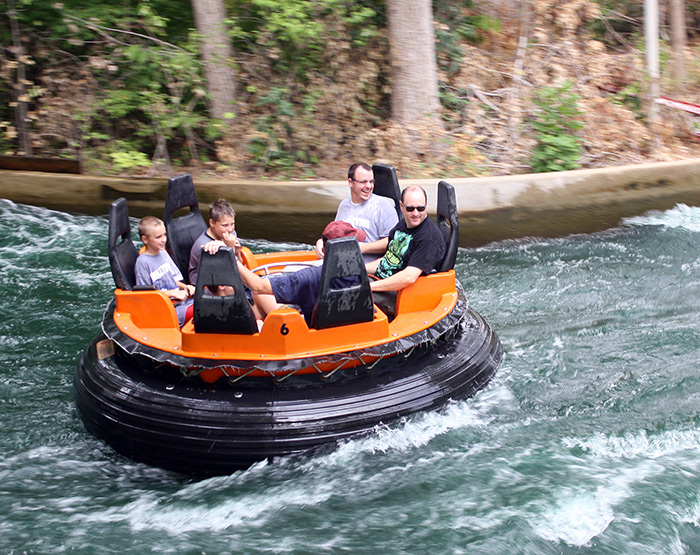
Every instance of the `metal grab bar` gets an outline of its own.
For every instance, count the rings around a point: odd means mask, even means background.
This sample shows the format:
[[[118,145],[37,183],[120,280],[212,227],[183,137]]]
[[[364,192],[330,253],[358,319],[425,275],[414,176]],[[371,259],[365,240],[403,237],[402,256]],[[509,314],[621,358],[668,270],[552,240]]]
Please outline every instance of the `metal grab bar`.
[[[287,261],[285,262],[274,262],[255,267],[250,270],[258,274],[261,270],[266,275],[270,275],[271,272],[269,270],[276,268],[284,268],[288,266],[303,266],[305,267],[318,266],[320,261]]]

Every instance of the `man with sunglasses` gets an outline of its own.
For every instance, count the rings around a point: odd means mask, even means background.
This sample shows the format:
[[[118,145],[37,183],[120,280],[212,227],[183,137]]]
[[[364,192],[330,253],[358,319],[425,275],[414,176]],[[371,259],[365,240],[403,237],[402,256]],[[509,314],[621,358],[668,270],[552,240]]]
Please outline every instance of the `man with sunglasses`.
[[[370,262],[379,258],[386,250],[388,234],[398,222],[398,217],[392,201],[384,197],[373,194],[374,186],[374,175],[371,167],[364,163],[355,163],[348,169],[348,182],[350,190],[350,197],[343,200],[339,205],[335,220],[348,222],[354,227],[365,232],[367,239],[359,245],[365,262]],[[316,251],[319,258],[323,258],[324,253],[322,238],[316,242]]]
[[[395,302],[395,293],[416,281],[419,276],[430,273],[436,269],[444,255],[446,247],[444,239],[438,227],[426,213],[427,195],[422,187],[412,184],[403,190],[401,196],[401,208],[403,215],[403,220],[397,224],[388,236],[388,246],[386,252],[382,258],[366,265],[368,273],[375,275],[378,279],[369,283],[375,297],[375,303],[386,312],[392,312],[391,304]],[[378,302],[382,292],[395,292],[383,302]]]

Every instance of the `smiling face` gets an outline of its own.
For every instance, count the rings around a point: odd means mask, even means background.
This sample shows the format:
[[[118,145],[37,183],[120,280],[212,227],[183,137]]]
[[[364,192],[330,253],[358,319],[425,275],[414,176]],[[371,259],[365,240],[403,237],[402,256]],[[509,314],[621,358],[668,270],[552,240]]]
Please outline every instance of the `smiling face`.
[[[427,200],[422,189],[418,188],[406,190],[403,196],[403,200],[401,203],[401,209],[408,228],[414,228],[421,224],[427,217],[427,212],[426,208]],[[422,208],[421,212],[416,208]],[[407,209],[413,209],[410,211]]]
[[[355,171],[354,178],[349,178],[348,180],[350,188],[352,202],[356,204],[362,203],[369,199],[372,194],[374,186],[374,176],[372,170],[367,170],[360,166],[358,166]]]
[[[156,254],[161,250],[165,249],[167,237],[165,228],[163,224],[155,224],[148,229],[147,233],[141,236],[142,241],[146,247],[146,252],[150,254]]]

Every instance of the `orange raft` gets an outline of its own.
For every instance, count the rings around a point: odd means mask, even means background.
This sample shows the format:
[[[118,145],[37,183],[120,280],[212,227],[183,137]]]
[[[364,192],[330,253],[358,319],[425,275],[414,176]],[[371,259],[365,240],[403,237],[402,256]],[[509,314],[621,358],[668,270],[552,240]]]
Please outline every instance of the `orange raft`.
[[[485,385],[496,371],[503,357],[501,342],[485,320],[469,306],[452,267],[457,250],[453,243],[450,268],[421,278],[398,294],[395,315],[391,318],[374,305],[355,238],[328,241],[317,311],[310,326],[295,308],[281,308],[269,314],[260,329],[252,318],[231,249],[223,249],[215,256],[202,258],[195,297],[194,319],[180,328],[171,300],[160,290],[137,290],[121,272],[133,257],[125,200],[119,199],[110,214],[110,260],[118,288],[104,315],[101,333],[88,345],[78,364],[75,379],[75,396],[79,414],[87,429],[130,458],[188,474],[208,475],[229,473],[260,460],[309,451],[373,429],[419,411],[438,409],[451,400],[466,398]],[[260,274],[285,270],[314,261],[313,251],[254,254],[244,247],[244,264]],[[340,291],[329,286],[340,269],[359,278],[359,284]],[[206,293],[206,286],[225,282],[236,289],[236,295],[214,298]],[[441,197],[450,196],[451,238],[457,230],[454,190],[441,181]]]
[[[268,315],[259,333],[249,334],[215,333],[197,333],[192,319],[180,329],[171,300],[162,291],[142,291],[116,290],[112,321],[105,324],[111,336],[133,346],[140,344],[144,354],[151,353],[157,359],[184,362],[180,367],[184,377],[197,376],[206,383],[213,383],[225,377],[232,383],[242,376],[258,377],[272,375],[281,378],[293,372],[298,374],[325,373],[375,361],[380,355],[372,353],[372,347],[400,344],[408,338],[437,324],[454,310],[458,300],[454,269],[447,272],[422,277],[398,295],[396,316],[390,324],[386,315],[378,309],[371,321],[321,329],[309,328],[301,313],[293,308],[281,308]],[[249,253],[247,259],[265,264],[281,262],[287,253],[275,253],[256,256]],[[312,251],[295,253],[292,257],[295,262],[316,258]]]

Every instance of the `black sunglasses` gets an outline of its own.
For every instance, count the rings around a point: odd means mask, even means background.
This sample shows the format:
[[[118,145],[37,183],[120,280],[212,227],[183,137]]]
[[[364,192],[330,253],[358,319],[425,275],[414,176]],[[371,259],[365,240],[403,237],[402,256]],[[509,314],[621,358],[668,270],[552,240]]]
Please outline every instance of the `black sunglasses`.
[[[405,210],[409,213],[414,212],[412,211],[417,210],[418,212],[422,212],[426,210],[426,206],[408,206],[404,205]]]

